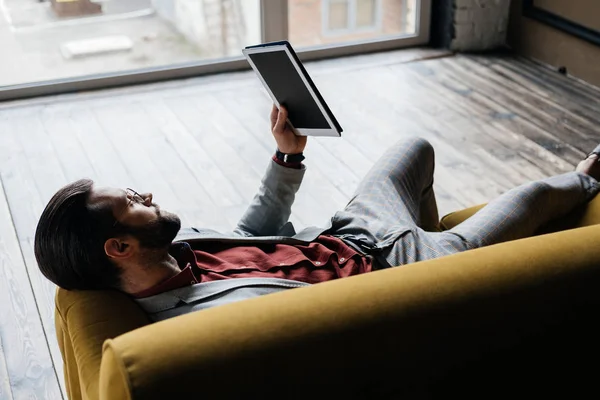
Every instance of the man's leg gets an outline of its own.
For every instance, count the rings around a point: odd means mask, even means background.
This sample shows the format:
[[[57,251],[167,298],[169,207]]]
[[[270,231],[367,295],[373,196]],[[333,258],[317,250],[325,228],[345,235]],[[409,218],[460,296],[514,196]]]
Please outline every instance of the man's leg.
[[[463,241],[467,248],[476,248],[501,242],[523,238],[533,235],[538,229],[552,220],[564,216],[578,206],[587,202],[597,193],[599,188],[596,180],[589,175],[579,172],[569,173],[526,184],[511,190],[494,200],[467,220],[446,232],[452,236],[441,234],[437,235],[440,240]]]
[[[437,207],[433,190],[434,152],[430,144],[424,139],[415,138],[397,143],[380,158],[359,185],[353,197],[344,210],[336,213],[332,221],[332,233],[337,236],[356,238],[372,246],[392,239],[419,226],[427,230],[435,230],[439,222]]]
[[[568,213],[578,206],[582,205],[596,195],[600,188],[596,178],[600,177],[600,164],[596,155],[579,163],[577,171],[526,184],[511,190],[496,199],[464,222],[445,232],[426,232],[419,228],[415,228],[402,235],[390,246],[384,248],[383,255],[389,264],[395,266],[429,259],[470,249],[531,236],[545,224]]]

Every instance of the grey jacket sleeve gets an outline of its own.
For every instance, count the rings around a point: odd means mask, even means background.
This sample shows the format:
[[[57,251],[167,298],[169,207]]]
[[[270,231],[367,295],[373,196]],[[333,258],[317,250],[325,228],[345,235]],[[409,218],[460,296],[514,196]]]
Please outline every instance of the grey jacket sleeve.
[[[295,199],[295,195],[301,184],[306,169],[304,165],[299,169],[289,168],[282,166],[271,160],[266,172],[263,178],[258,192],[253,199],[249,207],[239,222],[234,232],[236,235],[245,236],[269,236],[276,235],[288,220],[291,213],[291,207]]]

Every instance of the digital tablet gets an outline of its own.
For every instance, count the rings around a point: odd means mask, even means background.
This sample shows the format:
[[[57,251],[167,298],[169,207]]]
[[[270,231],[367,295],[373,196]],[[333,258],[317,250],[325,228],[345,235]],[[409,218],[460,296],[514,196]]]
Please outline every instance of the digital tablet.
[[[284,105],[288,111],[288,122],[296,134],[304,136],[332,136],[337,137],[341,136],[342,129],[322,97],[288,41],[282,41],[246,47],[243,53],[263,84],[276,106]]]

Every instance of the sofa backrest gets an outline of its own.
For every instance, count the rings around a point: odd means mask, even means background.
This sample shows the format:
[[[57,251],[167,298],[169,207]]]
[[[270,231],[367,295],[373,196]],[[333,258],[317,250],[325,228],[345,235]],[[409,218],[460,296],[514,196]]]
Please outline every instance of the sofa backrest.
[[[66,389],[70,400],[87,400],[98,399],[99,393],[98,387],[102,345],[106,339],[110,339],[150,323],[149,319],[136,303],[123,294],[115,291],[69,291],[58,288],[56,295],[56,301],[55,324],[57,336],[64,363]]]

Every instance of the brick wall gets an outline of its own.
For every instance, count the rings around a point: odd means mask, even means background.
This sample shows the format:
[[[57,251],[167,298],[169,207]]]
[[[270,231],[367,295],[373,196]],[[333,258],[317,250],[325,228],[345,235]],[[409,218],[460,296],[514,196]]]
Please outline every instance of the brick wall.
[[[491,49],[502,46],[506,43],[506,36],[508,21],[510,4],[510,0],[454,0],[455,5],[454,20],[454,36],[450,45],[451,49],[459,51],[478,51]]]
[[[321,9],[321,0],[290,0],[288,6],[288,10],[289,20],[288,25],[290,42],[294,45],[311,45],[320,43],[321,32],[322,28]]]
[[[324,32],[323,25],[323,0],[289,0],[288,8],[289,22],[289,41],[296,46],[307,46],[356,40],[361,40],[402,33],[407,30],[414,30],[414,21],[406,21],[407,6],[413,2],[405,0],[381,0],[381,23],[379,29],[370,30],[365,32],[333,33]]]

